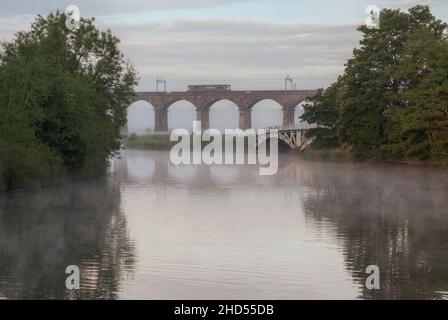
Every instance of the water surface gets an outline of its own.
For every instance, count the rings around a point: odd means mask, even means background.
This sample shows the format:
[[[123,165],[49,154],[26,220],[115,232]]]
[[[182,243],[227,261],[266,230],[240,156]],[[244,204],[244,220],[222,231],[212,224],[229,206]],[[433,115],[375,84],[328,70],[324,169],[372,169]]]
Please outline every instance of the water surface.
[[[258,166],[171,166],[168,152],[126,151],[121,158],[114,161],[113,171],[108,178],[78,182],[62,187],[0,195],[0,298],[159,299],[360,299],[440,299],[448,297],[448,172],[442,169],[399,166],[302,161],[293,155],[281,155],[278,174],[274,176],[258,176]],[[74,293],[65,289],[65,267],[77,264],[81,270],[81,290]],[[379,265],[381,272],[381,290],[365,290],[366,269],[370,265]]]

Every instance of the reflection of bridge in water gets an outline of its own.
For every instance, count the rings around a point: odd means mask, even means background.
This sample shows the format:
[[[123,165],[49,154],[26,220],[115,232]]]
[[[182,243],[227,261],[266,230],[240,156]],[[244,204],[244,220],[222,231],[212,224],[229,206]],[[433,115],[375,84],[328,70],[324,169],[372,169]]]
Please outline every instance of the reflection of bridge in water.
[[[448,222],[446,196],[448,177],[444,170],[401,166],[306,161],[299,161],[294,155],[284,154],[279,157],[279,170],[276,175],[260,177],[256,166],[181,166],[177,169],[171,166],[166,152],[149,152],[127,151],[119,161],[122,168],[116,167],[115,176],[120,180],[124,179],[130,195],[143,186],[151,191],[146,196],[157,193],[150,201],[157,201],[152,210],[158,210],[158,205],[175,201],[185,193],[191,200],[183,203],[198,203],[198,208],[212,211],[209,220],[228,221],[220,215],[227,214],[237,222],[247,220],[251,223],[259,217],[260,221],[273,229],[277,240],[281,230],[291,245],[288,250],[299,250],[293,236],[308,228],[316,233],[322,246],[326,246],[330,240],[342,255],[343,261],[338,262],[353,279],[353,285],[359,286],[359,297],[370,299],[439,299],[448,297],[448,266],[446,253],[448,249]],[[366,267],[373,264],[381,267],[381,290],[365,290]],[[259,202],[265,205],[270,201],[279,207],[278,211],[260,210]],[[285,227],[275,221],[296,216],[295,224]],[[237,237],[247,230],[229,228]],[[223,209],[214,213],[212,204],[222,205]],[[194,220],[197,216],[185,209],[188,218]],[[336,286],[335,297],[340,294],[340,287]],[[261,232],[270,233],[269,229],[260,228]],[[143,174],[141,170],[148,167],[152,168]],[[305,223],[306,228],[301,230],[300,223]],[[322,267],[320,263],[312,266],[317,268]],[[267,215],[274,217],[265,221]],[[179,205],[179,212],[185,210]]]
[[[192,186],[200,187],[202,185],[219,184],[220,182],[243,183],[253,181],[259,173],[257,165],[216,165],[212,166],[200,165],[175,165],[171,164],[166,152],[151,152],[151,158],[148,162],[148,151],[127,151],[119,158],[114,159],[113,164],[113,175],[119,179],[135,178],[139,180],[144,180],[145,183],[164,184],[171,183],[175,184],[182,183],[186,183]],[[132,152],[132,156],[128,158],[126,153]]]
[[[273,100],[281,106],[283,114],[283,127],[294,125],[294,114],[296,107],[308,97],[314,94],[316,90],[266,91],[225,91],[213,90],[207,91],[169,92],[139,92],[131,102],[144,101],[149,103],[153,106],[155,114],[155,125],[154,127],[156,132],[168,132],[168,109],[175,103],[181,101],[186,101],[192,103],[196,109],[196,116],[197,120],[202,122],[202,129],[209,129],[209,116],[210,108],[216,103],[223,100],[227,100],[236,104],[239,111],[239,127],[242,129],[248,129],[252,127],[251,113],[254,106],[258,103],[264,100]]]
[[[167,152],[128,150],[120,157],[113,160],[113,174],[118,180],[125,179],[131,179],[140,180],[145,183],[162,184],[187,184],[192,187],[200,188],[203,186],[233,185],[231,184],[241,185],[248,184],[259,181],[259,165],[214,165],[210,166],[204,165],[175,165],[171,164]],[[279,158],[279,168],[275,178],[282,182],[286,178],[297,177],[297,175],[302,175],[302,168],[297,166],[297,160],[295,155],[285,155]],[[130,154],[129,158],[126,154]]]

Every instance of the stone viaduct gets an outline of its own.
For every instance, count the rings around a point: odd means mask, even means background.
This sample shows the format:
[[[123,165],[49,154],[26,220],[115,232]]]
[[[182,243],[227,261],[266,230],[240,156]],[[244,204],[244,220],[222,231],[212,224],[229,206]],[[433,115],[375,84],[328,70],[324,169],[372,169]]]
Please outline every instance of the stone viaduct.
[[[275,101],[282,107],[283,113],[283,126],[294,125],[294,114],[296,107],[308,97],[314,95],[316,90],[266,91],[212,91],[161,92],[138,92],[131,102],[141,101],[145,101],[149,103],[153,106],[155,113],[155,132],[164,132],[168,131],[168,109],[174,103],[180,101],[187,101],[193,104],[196,108],[197,120],[202,122],[202,128],[205,129],[209,128],[209,112],[211,107],[217,102],[223,100],[227,100],[237,104],[239,111],[239,125],[241,129],[247,129],[251,128],[251,112],[254,105],[261,101],[269,99]]]

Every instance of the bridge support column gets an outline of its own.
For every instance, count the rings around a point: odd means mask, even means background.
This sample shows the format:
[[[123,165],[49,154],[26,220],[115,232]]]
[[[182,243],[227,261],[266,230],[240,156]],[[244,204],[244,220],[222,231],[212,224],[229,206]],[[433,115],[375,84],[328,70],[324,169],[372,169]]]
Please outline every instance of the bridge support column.
[[[209,110],[197,110],[197,121],[201,121],[201,126],[202,130],[206,130],[209,129]]]
[[[162,182],[166,181],[166,177],[168,176],[168,164],[166,160],[164,159],[157,159],[155,162],[155,168],[154,173],[152,179],[153,180],[158,182]]]
[[[283,126],[285,127],[294,125],[294,116],[295,110],[293,109],[285,109],[287,108],[283,109]]]
[[[289,114],[289,121],[290,125],[295,125],[295,108],[291,108],[293,109],[290,109]]]
[[[155,132],[168,132],[168,114],[167,110],[160,109],[156,109],[155,112]]]
[[[239,113],[239,125],[240,129],[245,130],[249,129],[252,127],[251,120],[251,110],[240,109]]]

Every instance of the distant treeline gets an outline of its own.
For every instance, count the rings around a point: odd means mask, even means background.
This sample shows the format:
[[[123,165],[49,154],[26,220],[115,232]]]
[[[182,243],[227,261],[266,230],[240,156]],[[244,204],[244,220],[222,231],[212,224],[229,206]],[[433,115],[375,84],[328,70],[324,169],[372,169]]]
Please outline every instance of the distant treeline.
[[[314,148],[343,148],[349,151],[354,159],[363,160],[369,159],[408,162],[421,161],[448,164],[448,25],[433,16],[428,6],[416,6],[404,13],[398,10],[384,9],[380,14],[380,29],[369,29],[362,25],[358,30],[364,34],[359,48],[354,49],[353,57],[347,61],[345,72],[335,83],[325,90],[321,89],[305,106],[305,112],[302,119],[311,123],[319,124],[319,128],[311,130],[309,134],[316,137]]]
[[[46,17],[38,16],[31,27],[31,31],[17,33],[13,41],[3,44],[0,53],[0,191],[23,187],[33,187],[55,183],[61,178],[73,175],[95,175],[105,171],[108,158],[120,148],[120,128],[126,123],[126,108],[129,98],[134,95],[133,89],[136,84],[136,75],[133,67],[127,64],[118,48],[119,39],[109,31],[101,32],[95,28],[93,19],[82,19],[78,28],[72,31],[66,27],[66,15],[56,12]]]

